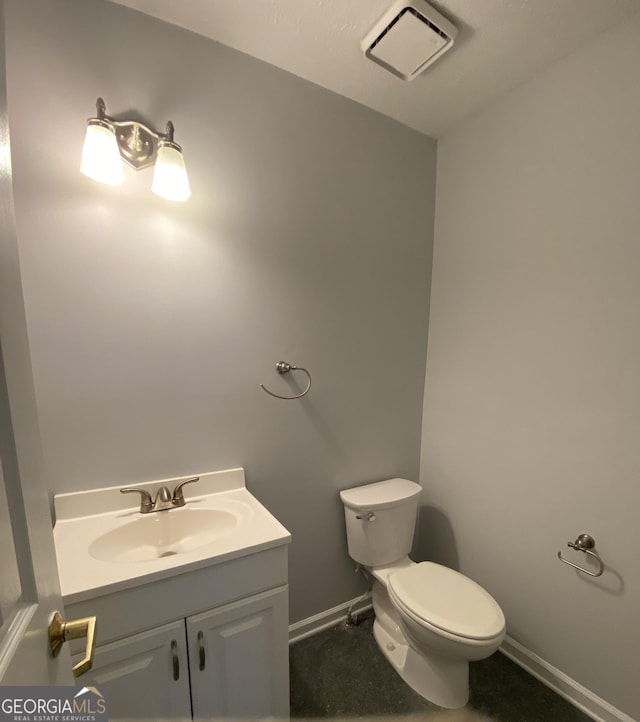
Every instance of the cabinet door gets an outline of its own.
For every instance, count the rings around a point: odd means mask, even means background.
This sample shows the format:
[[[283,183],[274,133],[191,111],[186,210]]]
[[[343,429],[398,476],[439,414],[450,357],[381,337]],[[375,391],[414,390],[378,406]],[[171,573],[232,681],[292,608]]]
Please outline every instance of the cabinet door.
[[[95,651],[93,668],[76,682],[83,686],[95,686],[106,693],[108,715],[110,719],[121,718],[129,719],[146,718],[158,719],[173,718],[191,719],[189,677],[184,620],[167,625],[98,647]]]
[[[187,618],[187,629],[193,712],[194,719],[205,719],[231,717],[259,718],[270,717],[287,718],[289,713],[288,624],[288,588],[285,586],[263,593]]]

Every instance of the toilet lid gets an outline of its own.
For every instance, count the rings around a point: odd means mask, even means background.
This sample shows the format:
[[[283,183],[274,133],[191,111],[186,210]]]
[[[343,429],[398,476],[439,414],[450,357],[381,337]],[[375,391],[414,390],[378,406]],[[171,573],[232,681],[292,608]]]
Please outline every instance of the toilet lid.
[[[489,639],[501,633],[505,625],[505,619],[501,609],[495,600],[482,587],[463,575],[449,568],[430,562],[422,562],[391,574],[388,583],[393,596],[409,613],[422,620],[451,634],[472,639]]]
[[[357,510],[374,510],[392,507],[416,497],[421,493],[422,487],[417,483],[401,478],[393,478],[348,489],[342,490],[340,496],[344,504],[349,508]]]

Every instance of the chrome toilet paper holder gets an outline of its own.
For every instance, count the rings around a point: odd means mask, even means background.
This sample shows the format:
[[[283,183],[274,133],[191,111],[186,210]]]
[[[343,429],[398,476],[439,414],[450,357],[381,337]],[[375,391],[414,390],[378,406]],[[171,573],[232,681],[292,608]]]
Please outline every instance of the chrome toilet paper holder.
[[[564,563],[592,577],[598,577],[602,575],[604,570],[604,564],[600,556],[595,550],[595,539],[588,534],[583,533],[578,536],[574,542],[568,542],[567,546],[577,551],[583,552],[595,560],[599,566],[596,572],[582,567],[566,559],[562,556],[559,550],[557,554],[558,559]]]

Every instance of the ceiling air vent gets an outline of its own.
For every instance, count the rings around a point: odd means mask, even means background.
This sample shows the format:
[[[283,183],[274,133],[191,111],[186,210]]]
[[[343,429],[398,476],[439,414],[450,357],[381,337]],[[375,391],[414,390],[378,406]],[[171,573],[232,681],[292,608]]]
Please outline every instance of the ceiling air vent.
[[[362,49],[368,58],[403,80],[413,79],[453,46],[457,31],[452,24],[424,0],[397,0],[362,41]]]

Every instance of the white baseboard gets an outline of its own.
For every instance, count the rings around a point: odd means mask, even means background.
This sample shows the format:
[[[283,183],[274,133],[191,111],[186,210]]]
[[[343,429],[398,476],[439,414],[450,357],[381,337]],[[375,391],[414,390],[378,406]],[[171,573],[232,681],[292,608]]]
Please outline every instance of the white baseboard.
[[[632,718],[616,708],[574,680],[510,637],[506,636],[500,648],[502,653],[544,684],[598,722],[638,722]]]
[[[366,598],[358,597],[333,608],[320,613],[295,623],[289,626],[289,644],[296,642],[336,625],[347,618],[348,610],[353,605],[352,613],[359,614],[371,608],[372,602],[369,594]]]

